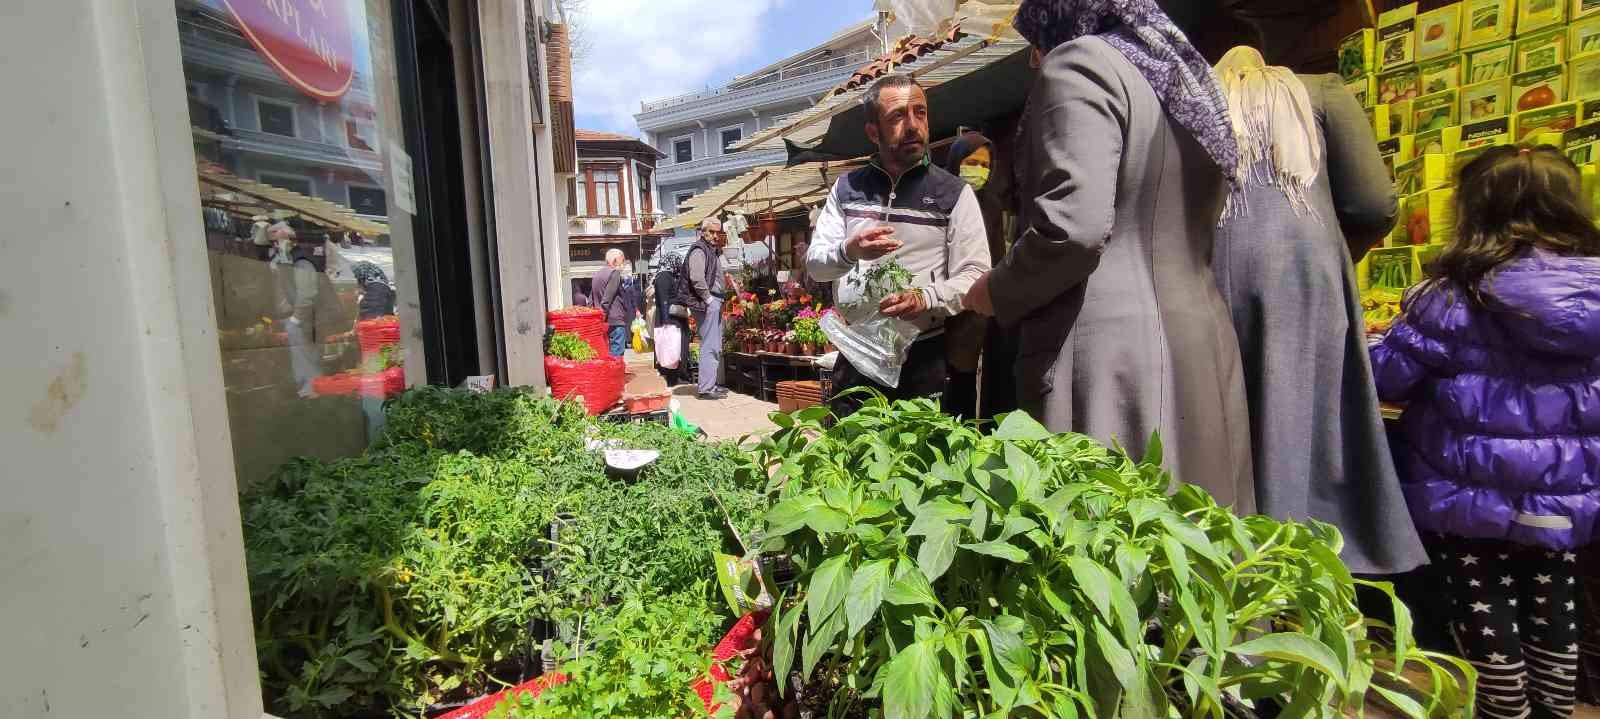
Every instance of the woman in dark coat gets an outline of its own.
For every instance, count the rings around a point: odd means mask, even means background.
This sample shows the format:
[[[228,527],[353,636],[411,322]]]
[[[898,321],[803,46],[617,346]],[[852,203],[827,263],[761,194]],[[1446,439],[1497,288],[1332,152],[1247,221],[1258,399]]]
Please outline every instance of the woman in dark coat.
[[[1178,480],[1200,486],[1242,515],[1253,513],[1255,504],[1249,445],[1249,427],[1237,339],[1209,265],[1215,228],[1237,160],[1237,149],[1221,92],[1208,64],[1153,0],[1025,0],[1017,12],[1016,27],[1044,56],[1017,154],[1021,233],[1005,259],[967,295],[969,307],[1019,329],[1018,403],[1054,431],[1078,431],[1106,443],[1117,441],[1135,456],[1144,456],[1149,439],[1159,431],[1166,462]]]
[[[653,280],[653,290],[655,306],[655,327],[676,326],[682,338],[680,360],[677,367],[669,369],[656,364],[657,370],[670,387],[690,382],[690,376],[685,369],[689,366],[688,358],[689,330],[687,319],[672,317],[669,311],[674,293],[675,279],[682,270],[682,258],[677,255],[666,254],[661,258],[659,268]]]
[[[1213,266],[1241,345],[1249,403],[1258,511],[1279,519],[1317,519],[1339,527],[1346,541],[1342,557],[1357,574],[1398,574],[1425,564],[1428,558],[1407,510],[1385,435],[1372,374],[1350,249],[1365,254],[1394,224],[1397,201],[1364,111],[1335,75],[1298,77],[1285,68],[1268,67],[1255,49],[1240,46],[1228,54],[1216,70],[1228,94],[1242,157],[1236,193],[1219,229]]]

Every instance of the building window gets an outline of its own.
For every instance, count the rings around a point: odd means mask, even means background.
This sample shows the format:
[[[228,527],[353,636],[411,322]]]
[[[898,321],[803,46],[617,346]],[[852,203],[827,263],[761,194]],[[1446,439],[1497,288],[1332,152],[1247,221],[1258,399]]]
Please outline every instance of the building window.
[[[734,151],[731,147],[743,140],[743,126],[721,129],[720,134],[723,154],[729,154]]]
[[[346,140],[347,146],[352,149],[374,152],[378,150],[377,134],[375,125],[369,121],[351,118],[347,118],[345,122]]]
[[[570,177],[567,181],[567,213],[569,217],[577,217],[580,213],[579,203],[578,180]]]
[[[678,193],[674,196],[676,208],[677,211],[681,211],[692,199],[696,193],[692,191]]]
[[[639,201],[638,205],[643,214],[652,214],[654,210],[652,184],[652,169],[647,167],[637,167]]]
[[[347,195],[350,209],[360,215],[387,216],[386,192],[380,188],[370,186],[350,185],[347,190]]]
[[[259,182],[295,192],[308,197],[314,197],[312,182],[309,178],[263,172],[258,175]]]
[[[621,169],[616,167],[588,167],[580,171],[581,184],[585,187],[585,205],[587,215],[601,217],[622,216],[626,213],[622,205]]]
[[[673,139],[673,151],[675,162],[680,163],[692,162],[693,158],[692,138],[688,137]]]
[[[260,128],[262,132],[289,137],[298,137],[294,104],[262,99],[258,99],[256,104]]]

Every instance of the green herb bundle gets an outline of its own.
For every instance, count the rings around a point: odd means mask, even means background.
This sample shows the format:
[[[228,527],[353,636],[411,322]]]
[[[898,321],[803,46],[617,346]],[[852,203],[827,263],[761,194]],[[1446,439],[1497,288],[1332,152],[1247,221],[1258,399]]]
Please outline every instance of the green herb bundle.
[[[1272,698],[1285,704],[1284,717],[1332,717],[1361,706],[1372,691],[1414,717],[1461,716],[1473,705],[1471,666],[1414,647],[1407,609],[1395,601],[1396,627],[1362,617],[1354,602],[1358,583],[1337,557],[1341,539],[1331,526],[1236,517],[1194,486],[1182,486],[1170,497],[1158,437],[1140,462],[1079,435],[1053,435],[1023,414],[1010,415],[991,436],[940,414],[932,400],[888,404],[879,399],[825,431],[821,409],[773,418],[785,428],[760,446],[756,462],[780,500],[768,514],[764,550],[788,554],[801,572],[766,627],[777,676],[833,677],[832,715],[853,715],[870,706],[890,719],[967,716],[1080,717],[1225,717],[1233,708]],[[1432,675],[1428,690],[1413,686],[1401,673],[1407,666]]]

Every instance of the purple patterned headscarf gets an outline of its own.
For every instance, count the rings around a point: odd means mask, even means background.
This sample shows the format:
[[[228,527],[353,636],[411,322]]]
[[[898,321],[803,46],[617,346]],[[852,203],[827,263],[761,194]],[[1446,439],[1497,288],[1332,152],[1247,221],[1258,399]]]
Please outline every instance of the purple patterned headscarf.
[[[1149,82],[1171,118],[1191,133],[1228,178],[1233,178],[1240,158],[1224,95],[1207,62],[1154,0],[1023,0],[1013,24],[1020,34],[1046,54],[1061,44],[1090,34],[1100,37],[1126,57]]]

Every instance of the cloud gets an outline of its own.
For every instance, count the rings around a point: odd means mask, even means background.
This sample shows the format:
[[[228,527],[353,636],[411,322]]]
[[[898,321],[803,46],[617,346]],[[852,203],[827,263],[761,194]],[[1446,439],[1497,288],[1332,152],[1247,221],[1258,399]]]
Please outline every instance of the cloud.
[[[753,56],[763,38],[763,18],[788,0],[743,0],[721,3],[707,3],[702,0],[587,0],[579,21],[584,27],[587,55],[575,69],[574,88],[575,113],[605,126],[589,128],[632,133],[638,131],[633,116],[639,112],[641,101],[670,97],[703,89],[727,67]]]

